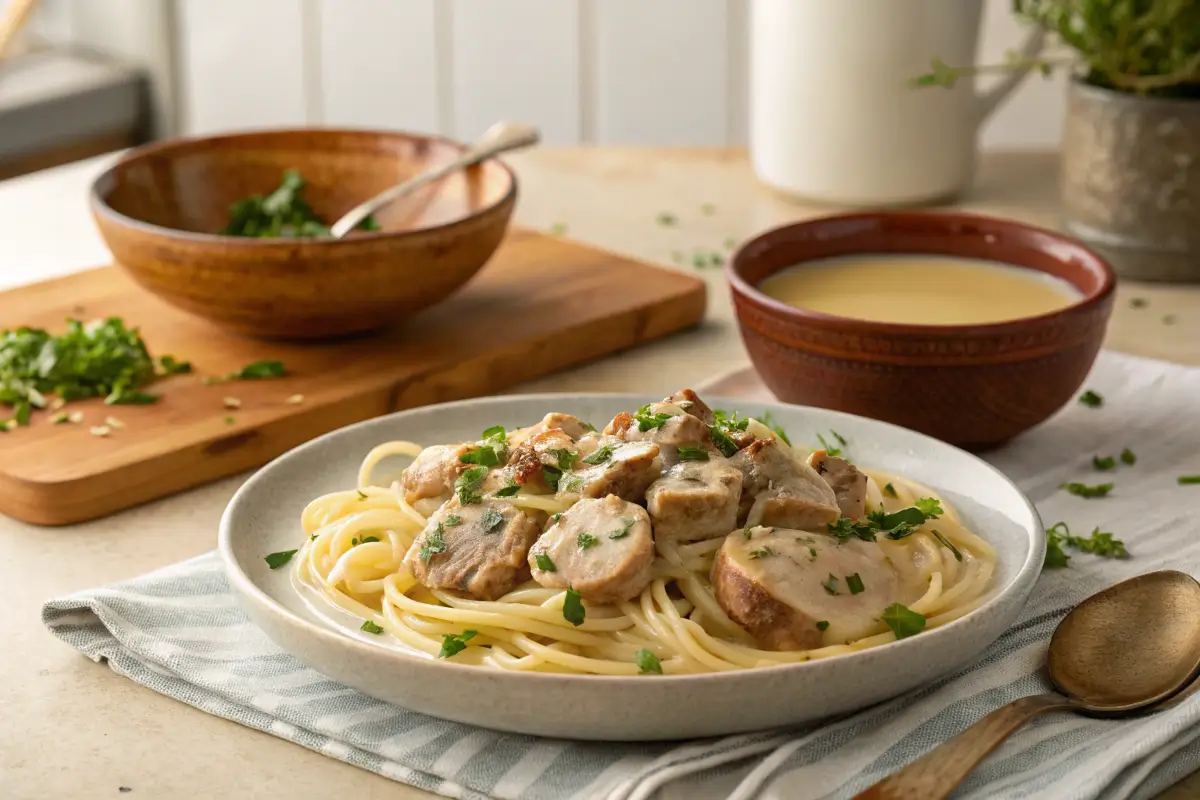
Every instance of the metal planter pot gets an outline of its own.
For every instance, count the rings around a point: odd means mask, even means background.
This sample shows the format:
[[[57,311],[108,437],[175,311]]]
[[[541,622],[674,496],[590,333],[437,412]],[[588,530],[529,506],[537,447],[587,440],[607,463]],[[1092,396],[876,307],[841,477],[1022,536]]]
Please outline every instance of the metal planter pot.
[[[1061,187],[1065,228],[1107,257],[1120,276],[1138,280],[1200,282],[1200,100],[1150,98],[1091,86],[1077,80],[1070,82],[1063,145]]]

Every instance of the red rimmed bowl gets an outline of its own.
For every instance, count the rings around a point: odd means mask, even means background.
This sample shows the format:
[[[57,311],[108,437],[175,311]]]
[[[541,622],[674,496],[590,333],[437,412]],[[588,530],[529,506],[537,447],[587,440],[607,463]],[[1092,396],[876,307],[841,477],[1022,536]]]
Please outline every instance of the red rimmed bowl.
[[[491,257],[503,239],[517,199],[517,177],[496,158],[453,174],[378,211],[379,232],[355,232],[343,239],[242,238],[218,234],[228,222],[230,205],[250,195],[271,193],[287,169],[297,170],[305,180],[304,196],[320,219],[330,223],[364,200],[431,167],[453,161],[467,146],[440,138],[399,132],[325,129],[259,131],[168,141],[134,149],[95,181],[90,198],[94,219],[116,262],[144,288],[177,307],[239,333],[263,338],[320,339],[362,333],[390,326],[450,296],[475,275]]]
[[[976,451],[995,446],[1042,422],[1077,395],[1102,344],[1113,303],[1115,276],[1108,262],[1070,237],[1010,220],[950,212],[882,211],[819,218],[770,230],[742,245],[726,267],[736,315],[749,356],[770,391],[785,402],[840,410],[894,423]],[[973,325],[919,325],[876,322],[840,317],[789,306],[757,290],[765,279],[787,268],[834,257],[867,254],[924,254],[990,261],[1040,272],[1065,280],[1081,293],[1082,299],[1058,311],[1004,322]]]

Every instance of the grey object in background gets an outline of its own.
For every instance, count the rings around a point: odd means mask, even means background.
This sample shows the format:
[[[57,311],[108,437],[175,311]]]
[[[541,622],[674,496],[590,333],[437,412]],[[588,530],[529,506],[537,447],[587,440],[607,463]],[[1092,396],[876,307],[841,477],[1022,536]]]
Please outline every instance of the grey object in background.
[[[1065,228],[1107,257],[1119,275],[1136,280],[1200,282],[1200,100],[1145,97],[1094,87],[1077,80],[1070,83],[1063,143],[1061,188]]]
[[[0,178],[6,177],[140,143],[147,138],[149,109],[147,81],[142,70],[89,54],[52,50],[30,53],[0,61]]]

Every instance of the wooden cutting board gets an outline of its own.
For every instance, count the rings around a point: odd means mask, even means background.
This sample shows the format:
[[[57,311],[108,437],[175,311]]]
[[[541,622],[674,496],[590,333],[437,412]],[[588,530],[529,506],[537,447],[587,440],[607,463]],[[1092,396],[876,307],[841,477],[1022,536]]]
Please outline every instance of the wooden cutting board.
[[[84,521],[257,466],[314,437],[347,424],[401,409],[481,395],[664,336],[701,321],[705,306],[705,285],[698,279],[554,237],[515,229],[489,264],[459,294],[387,332],[369,337],[318,344],[267,342],[238,337],[169,306],[137,287],[123,272],[110,266],[0,293],[0,328],[32,325],[60,332],[68,316],[86,320],[115,315],[140,328],[152,355],[168,354],[193,362],[195,373],[167,378],[152,387],[163,399],[150,406],[105,406],[99,399],[70,404],[67,409],[85,412],[82,424],[50,424],[51,413],[35,412],[31,425],[0,435],[0,512],[34,523],[56,525]],[[226,374],[261,358],[283,361],[289,374],[282,379],[203,385],[202,376]],[[110,415],[124,424],[104,438],[89,433]],[[240,409],[225,409],[225,397],[240,399]],[[289,396],[303,395],[303,403],[288,403]]]

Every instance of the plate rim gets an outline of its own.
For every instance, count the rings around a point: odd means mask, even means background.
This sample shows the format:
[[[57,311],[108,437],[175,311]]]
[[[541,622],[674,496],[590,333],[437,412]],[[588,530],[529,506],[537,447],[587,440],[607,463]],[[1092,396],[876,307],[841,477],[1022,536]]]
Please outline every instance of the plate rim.
[[[278,462],[309,449],[319,448],[326,440],[355,429],[368,427],[411,414],[477,405],[482,406],[515,402],[598,399],[643,402],[653,394],[617,392],[554,393],[495,395],[420,406],[362,420],[322,434],[287,451],[256,470],[233,494],[221,515],[218,532],[218,549],[226,577],[243,602],[253,601],[260,610],[320,640],[324,646],[345,648],[366,658],[391,658],[399,667],[439,665],[499,680],[530,680],[579,686],[603,684],[622,685],[646,680],[643,675],[623,676],[484,669],[478,666],[423,658],[394,648],[361,640],[332,625],[325,625],[305,619],[271,597],[243,571],[233,551],[232,519],[238,507]],[[933,647],[982,613],[1023,594],[1022,606],[1042,572],[1046,546],[1044,524],[1034,504],[1013,480],[978,455],[919,432],[890,423],[836,410],[781,402],[764,402],[716,395],[711,398],[714,404],[732,408],[738,404],[797,409],[883,426],[892,430],[959,453],[975,461],[1017,493],[1031,517],[1034,529],[1026,531],[1031,541],[1029,551],[1007,585],[999,589],[980,607],[930,632],[834,657],[735,670],[653,676],[656,682],[701,685],[748,674],[771,676],[827,663],[845,664],[850,659],[861,661],[880,653]]]

